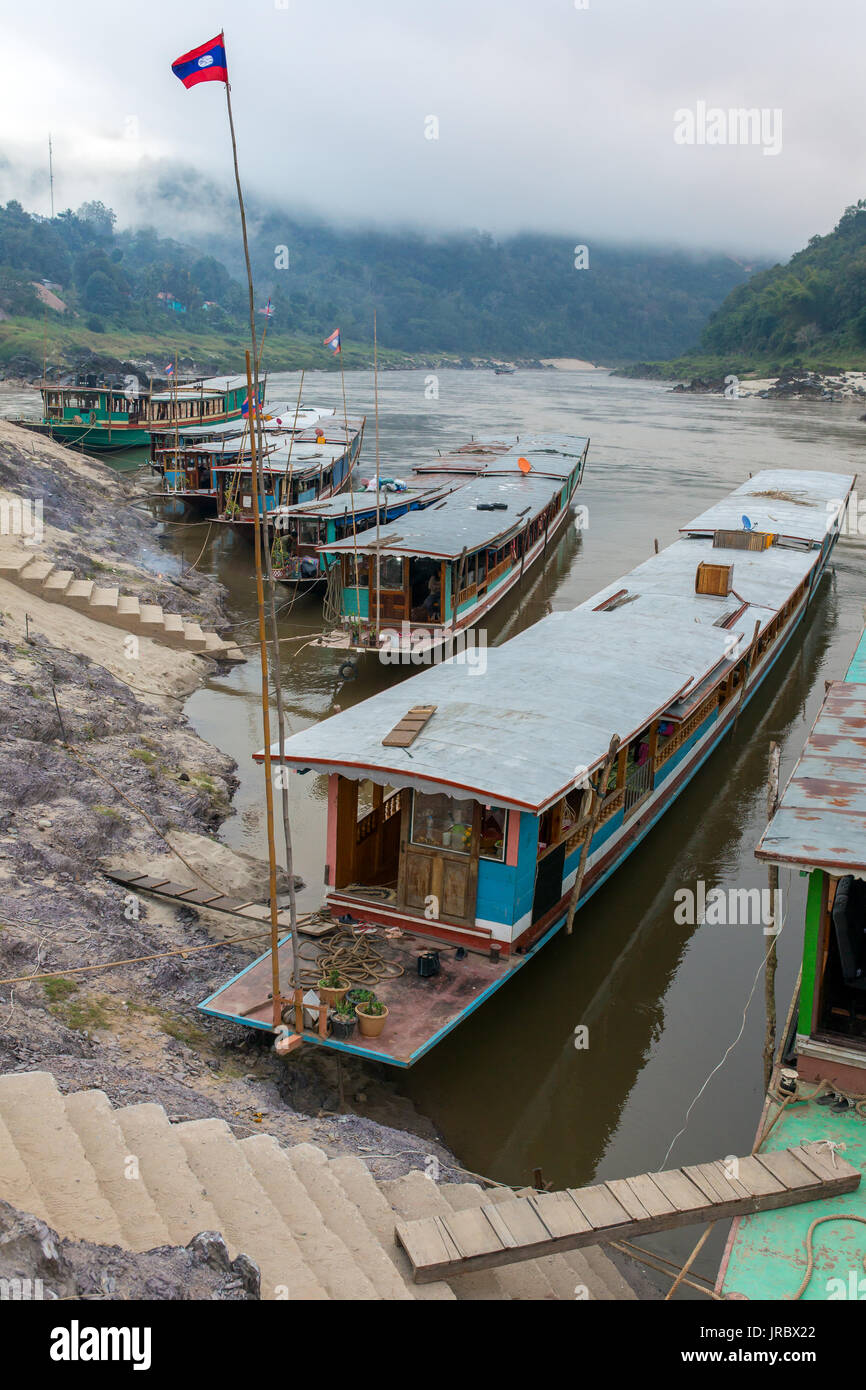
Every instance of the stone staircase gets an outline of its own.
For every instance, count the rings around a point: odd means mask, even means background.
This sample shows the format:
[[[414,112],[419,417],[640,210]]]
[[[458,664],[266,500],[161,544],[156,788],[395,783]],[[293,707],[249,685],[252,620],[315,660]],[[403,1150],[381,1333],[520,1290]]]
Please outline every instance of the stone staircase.
[[[105,1094],[94,1089],[62,1096],[49,1072],[0,1075],[0,1198],[41,1218],[62,1236],[141,1251],[168,1244],[185,1245],[201,1230],[221,1231],[233,1257],[242,1251],[260,1266],[262,1298],[299,1300],[628,1299],[636,1297],[607,1256],[595,1247],[422,1285],[412,1283],[410,1263],[393,1236],[396,1220],[440,1214],[514,1196],[510,1190],[485,1190],[475,1183],[436,1183],[417,1170],[389,1182],[376,1182],[361,1159],[350,1155],[331,1159],[310,1143],[284,1148],[266,1132],[239,1140],[220,1118],[171,1124],[161,1105],[147,1103],[114,1109]]]
[[[121,593],[117,587],[99,587],[91,580],[76,579],[71,571],[58,568],[49,561],[35,558],[32,554],[14,552],[0,555],[0,577],[30,591],[45,601],[57,603],[84,613],[98,621],[134,634],[146,636],[171,647],[229,662],[242,662],[246,659],[235,643],[222,639],[215,632],[205,631],[196,623],[184,620],[178,615],[164,613],[160,605],[143,603],[135,596]]]

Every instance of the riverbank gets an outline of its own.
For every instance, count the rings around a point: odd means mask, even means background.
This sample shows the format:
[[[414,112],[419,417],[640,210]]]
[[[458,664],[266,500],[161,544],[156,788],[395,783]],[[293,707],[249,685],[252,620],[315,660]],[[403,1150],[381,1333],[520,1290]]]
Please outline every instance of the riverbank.
[[[813,368],[802,366],[770,367],[732,361],[726,364],[716,359],[691,361],[684,359],[679,361],[655,363],[640,363],[616,369],[614,375],[629,378],[672,382],[672,391],[684,393],[753,397],[765,399],[816,400],[831,402],[866,400],[866,371],[858,367],[847,368],[824,365]]]
[[[166,363],[176,360],[183,379],[236,374],[245,371],[244,338],[237,334],[189,334],[170,328],[160,333],[120,330],[95,334],[76,324],[74,329],[52,327],[47,363],[47,377],[54,380],[75,372],[137,375],[144,386],[150,379],[164,379]],[[340,355],[336,356],[320,342],[270,333],[263,354],[263,368],[267,373],[321,370],[339,371],[341,363],[345,370],[372,368],[373,345],[344,341]],[[19,387],[37,386],[43,377],[44,325],[35,321],[6,319],[3,324],[3,340],[0,346],[0,382]],[[379,347],[378,364],[381,372],[411,369],[492,370],[507,363],[523,370],[542,370],[549,364],[533,357],[505,358],[440,351],[410,352]]]
[[[256,930],[229,917],[127,894],[98,871],[102,863],[163,863],[173,875],[266,898],[267,866],[221,847],[215,834],[230,815],[237,780],[234,761],[194,733],[182,709],[185,698],[205,681],[214,663],[139,636],[137,654],[123,631],[44,599],[4,577],[0,581],[0,884],[0,1004],[5,1024],[0,1042],[0,1070],[51,1072],[63,1092],[99,1087],[116,1106],[155,1100],[173,1120],[220,1116],[240,1135],[268,1130],[284,1143],[314,1142],[329,1153],[376,1154],[375,1176],[395,1177],[436,1154],[446,1171],[455,1164],[423,1118],[387,1084],[359,1067],[337,1071],[336,1059],[314,1048],[281,1062],[264,1039],[202,1017],[194,1007],[214,986],[235,974],[267,946],[263,938],[231,942]],[[156,523],[139,502],[135,481],[85,457],[0,421],[0,502],[8,521],[14,502],[42,503],[44,533],[33,555],[160,603],[165,609],[224,632],[230,620],[219,581],[179,567],[161,547]],[[2,548],[21,547],[21,538],[3,534]]]

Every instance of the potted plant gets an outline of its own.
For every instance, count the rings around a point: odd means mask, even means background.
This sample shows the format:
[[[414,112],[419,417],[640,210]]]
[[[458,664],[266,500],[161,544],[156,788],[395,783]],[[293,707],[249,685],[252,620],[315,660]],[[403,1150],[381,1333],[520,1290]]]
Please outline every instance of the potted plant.
[[[342,976],[336,967],[332,967],[318,982],[316,987],[321,1002],[325,1003],[330,1007],[334,1007],[343,1000],[350,986],[350,982],[346,977]]]
[[[357,1022],[355,1011],[356,1006],[343,997],[329,1013],[329,1017],[331,1025],[331,1033],[334,1038],[344,1040],[351,1036],[355,1029]]]
[[[388,1008],[374,995],[368,999],[356,1004],[355,1009],[360,1034],[365,1037],[378,1037],[383,1031],[389,1012]]]

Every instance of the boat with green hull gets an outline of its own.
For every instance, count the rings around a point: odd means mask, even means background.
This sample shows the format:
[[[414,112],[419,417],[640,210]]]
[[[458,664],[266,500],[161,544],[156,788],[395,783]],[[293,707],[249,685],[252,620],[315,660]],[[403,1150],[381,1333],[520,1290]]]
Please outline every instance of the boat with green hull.
[[[766,1096],[754,1152],[759,1155],[808,1143],[866,1172],[866,736],[866,631],[843,680],[831,683],[808,741],[758,847],[756,856],[768,865],[808,876],[802,969]],[[866,1300],[866,1182],[844,1196],[737,1218],[731,1229],[715,1289],[724,1299],[783,1300]]]
[[[43,402],[42,419],[19,418],[13,423],[63,444],[92,453],[112,453],[151,447],[152,436],[169,437],[188,426],[214,426],[240,418],[246,407],[246,378],[238,376],[181,383],[169,390],[142,392],[138,376],[114,377],[80,373],[73,381],[55,382],[43,381],[39,387]],[[264,392],[264,384],[260,385],[260,399]]]

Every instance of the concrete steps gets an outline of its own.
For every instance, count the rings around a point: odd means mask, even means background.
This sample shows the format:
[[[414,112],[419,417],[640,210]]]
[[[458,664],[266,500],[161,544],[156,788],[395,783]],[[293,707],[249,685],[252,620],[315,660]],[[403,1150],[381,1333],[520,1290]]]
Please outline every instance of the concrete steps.
[[[247,660],[237,645],[201,628],[198,623],[183,620],[179,615],[165,613],[159,604],[142,604],[136,596],[124,594],[115,586],[101,587],[91,580],[75,580],[71,570],[61,570],[48,561],[34,557],[32,553],[21,550],[0,555],[0,577],[16,584],[47,601],[65,605],[111,626],[146,636],[178,650],[184,650],[230,662],[242,662]]]
[[[0,1198],[47,1221],[62,1236],[141,1251],[168,1244],[185,1245],[199,1231],[221,1231],[233,1257],[244,1252],[261,1268],[263,1298],[275,1300],[399,1301],[473,1299],[574,1300],[576,1285],[585,1285],[591,1298],[634,1297],[601,1250],[574,1252],[424,1285],[414,1284],[408,1259],[394,1239],[397,1219],[434,1215],[511,1197],[510,1190],[485,1191],[475,1183],[437,1184],[417,1170],[391,1182],[376,1182],[362,1159],[348,1155],[332,1159],[312,1144],[283,1148],[273,1136],[263,1133],[238,1140],[228,1124],[217,1118],[172,1124],[161,1106],[149,1103],[114,1108],[101,1090],[78,1091],[64,1097],[47,1071],[0,1075]]]

